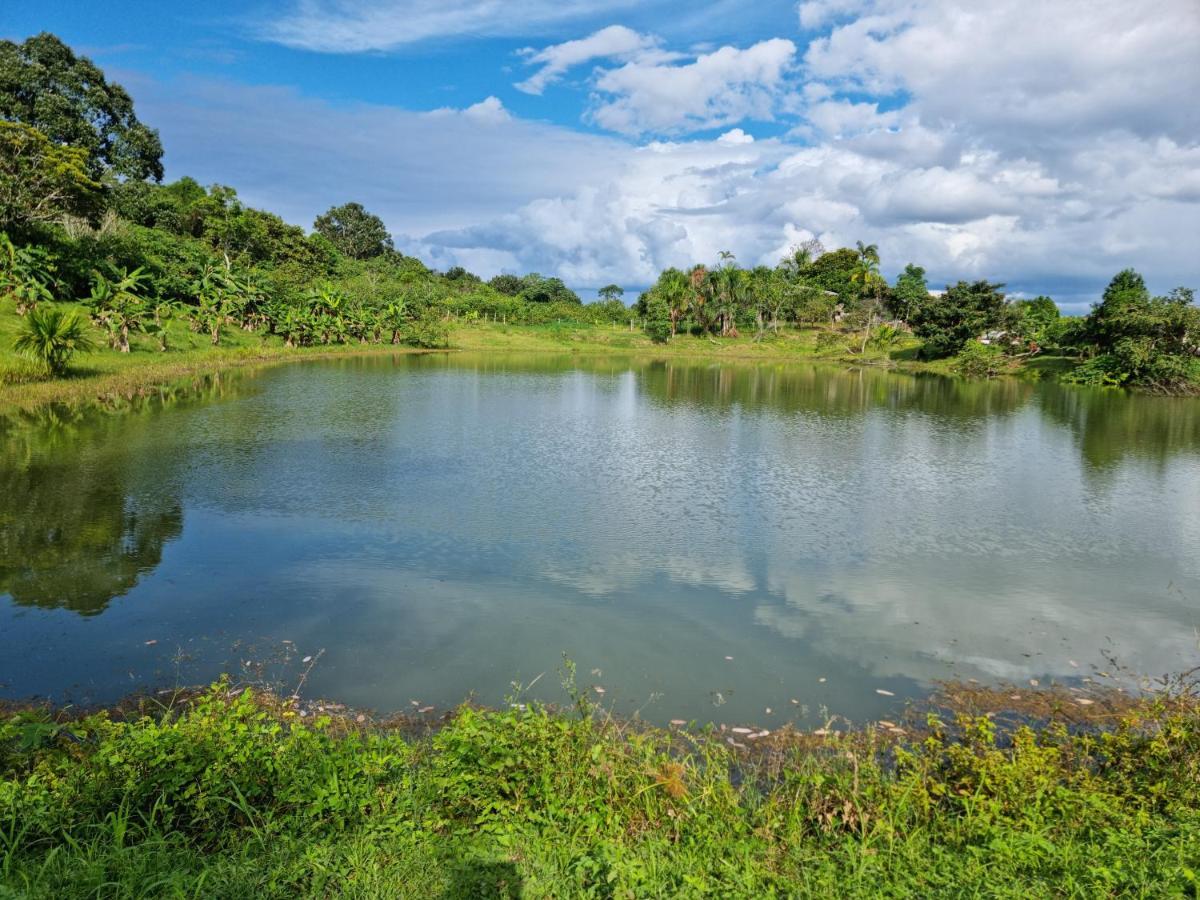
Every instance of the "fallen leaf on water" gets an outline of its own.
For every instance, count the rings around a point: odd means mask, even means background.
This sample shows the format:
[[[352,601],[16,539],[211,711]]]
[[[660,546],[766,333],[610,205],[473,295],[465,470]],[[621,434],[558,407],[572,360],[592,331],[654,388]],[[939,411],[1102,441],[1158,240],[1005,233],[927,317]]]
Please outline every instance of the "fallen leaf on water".
[[[144,642],[146,646],[150,646],[154,645],[158,643],[157,639],[151,639],[153,640],[148,640]]]
[[[880,695],[891,697],[896,695],[893,692],[883,689],[876,689],[876,693]]]

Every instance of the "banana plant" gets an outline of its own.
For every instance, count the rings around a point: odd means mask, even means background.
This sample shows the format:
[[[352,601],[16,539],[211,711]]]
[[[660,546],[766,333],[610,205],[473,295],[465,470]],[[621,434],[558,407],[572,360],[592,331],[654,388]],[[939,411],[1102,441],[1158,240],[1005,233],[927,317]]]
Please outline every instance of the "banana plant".
[[[50,286],[53,282],[54,266],[45,250],[31,246],[16,247],[4,232],[0,232],[0,296],[13,297],[18,315],[24,315],[40,302],[53,300]]]
[[[150,276],[139,266],[131,272],[122,268],[118,279],[111,279],[98,271],[93,271],[93,284],[88,302],[93,310],[93,319],[108,331],[111,346],[123,353],[130,352],[129,333],[143,327],[146,311],[145,299],[141,295]]]

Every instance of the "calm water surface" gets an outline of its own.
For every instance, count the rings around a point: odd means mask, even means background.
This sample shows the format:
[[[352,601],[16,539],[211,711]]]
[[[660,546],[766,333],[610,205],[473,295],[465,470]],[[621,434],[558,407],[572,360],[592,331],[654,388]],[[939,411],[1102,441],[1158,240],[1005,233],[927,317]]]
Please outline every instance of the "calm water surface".
[[[653,719],[813,723],[825,708],[857,718],[880,715],[942,678],[1074,680],[1107,665],[1105,653],[1144,673],[1176,671],[1200,661],[1200,402],[1082,391],[1011,381],[987,384],[796,365],[731,365],[453,355],[320,361],[223,376],[203,391],[116,414],[45,414],[3,424],[0,448],[0,695],[102,703],[134,690],[197,682],[266,661],[268,677],[298,680],[301,657],[323,651],[305,691],[380,710],[505,699],[512,681],[538,681],[531,694],[559,701],[562,654],[576,661],[581,685],[602,685],[606,702]]]

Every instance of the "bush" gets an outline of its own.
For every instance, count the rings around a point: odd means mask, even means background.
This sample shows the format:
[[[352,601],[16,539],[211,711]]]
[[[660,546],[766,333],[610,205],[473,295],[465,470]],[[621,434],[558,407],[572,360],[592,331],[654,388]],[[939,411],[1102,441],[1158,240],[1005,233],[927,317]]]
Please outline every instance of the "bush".
[[[427,307],[411,322],[405,334],[405,343],[417,347],[429,349],[446,349],[449,345],[450,327],[436,308],[432,307]]]
[[[1004,372],[1007,368],[1005,356],[1001,347],[982,343],[978,341],[972,341],[965,345],[955,358],[952,367],[955,372],[969,378],[992,378]]]
[[[671,327],[668,319],[660,318],[651,318],[646,321],[645,328],[645,332],[655,344],[664,344],[668,343],[671,337]]]
[[[49,373],[57,376],[65,373],[74,353],[93,349],[93,345],[86,333],[86,325],[77,313],[46,305],[41,305],[30,310],[14,343],[14,349],[23,356],[45,366]]]

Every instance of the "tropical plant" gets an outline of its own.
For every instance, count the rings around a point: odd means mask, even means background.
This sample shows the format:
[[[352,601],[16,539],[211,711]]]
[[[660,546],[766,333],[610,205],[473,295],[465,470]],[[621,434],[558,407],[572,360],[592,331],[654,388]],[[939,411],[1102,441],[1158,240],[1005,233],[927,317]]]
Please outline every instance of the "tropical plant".
[[[98,271],[93,273],[93,284],[89,302],[93,310],[93,318],[109,332],[110,345],[124,353],[130,352],[129,333],[142,327],[146,310],[145,301],[141,294],[145,290],[149,275],[140,267],[132,271],[120,270],[118,278],[112,279]]]
[[[17,248],[4,232],[0,232],[0,296],[8,296],[14,300],[17,313],[22,315],[42,301],[50,301],[52,297],[50,289],[54,268],[48,253],[44,249],[28,245]]]
[[[77,313],[50,306],[31,308],[13,345],[18,353],[45,366],[52,375],[59,376],[65,373],[70,360],[75,353],[91,350],[93,346],[86,333],[86,325]]]

